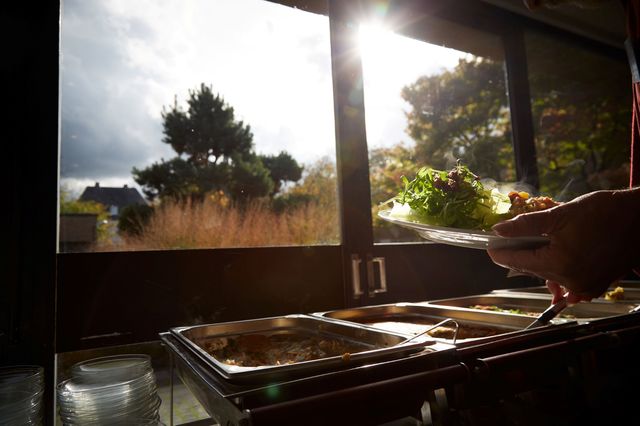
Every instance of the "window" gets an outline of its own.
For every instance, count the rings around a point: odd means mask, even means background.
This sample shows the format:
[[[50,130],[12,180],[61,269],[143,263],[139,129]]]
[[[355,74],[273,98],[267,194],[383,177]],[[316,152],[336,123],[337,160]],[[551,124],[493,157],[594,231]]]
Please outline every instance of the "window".
[[[435,244],[380,227],[370,210],[395,193],[398,178],[420,164],[444,169],[459,157],[482,175],[506,183],[517,180],[515,165],[534,161],[534,151],[518,151],[523,135],[513,131],[527,114],[512,113],[514,100],[529,106],[531,100],[509,86],[526,68],[512,68],[514,46],[528,54],[534,124],[542,123],[537,98],[549,95],[536,89],[536,54],[516,43],[506,43],[522,30],[489,6],[483,5],[484,19],[477,22],[451,9],[434,10],[418,1],[396,16],[411,16],[410,24],[381,27],[352,11],[348,2],[330,1],[329,18],[269,2],[258,1],[198,3],[194,1],[136,12],[131,5],[104,4],[104,13],[87,13],[85,2],[66,4],[63,19],[63,48],[90,42],[94,54],[102,44],[128,40],[127,49],[109,49],[136,77],[126,81],[111,67],[99,87],[72,75],[72,71],[96,65],[64,51],[62,89],[62,174],[66,184],[73,184],[74,167],[87,169],[80,159],[108,160],[107,151],[83,157],[74,156],[91,145],[81,132],[95,130],[105,118],[91,108],[111,114],[107,122],[139,143],[109,145],[129,153],[137,161],[121,166],[125,175],[154,163],[179,158],[188,166],[221,162],[231,167],[286,150],[305,167],[299,182],[281,181],[277,194],[271,194],[269,208],[287,212],[286,202],[308,204],[309,196],[326,196],[331,225],[312,238],[284,242],[267,239],[266,232],[255,232],[253,242],[215,244],[181,237],[170,244],[159,242],[173,224],[165,220],[153,244],[131,245],[119,253],[115,244],[102,253],[60,253],[58,275],[58,347],[66,351],[153,339],[159,332],[176,325],[224,321],[300,312],[305,313],[352,305],[418,301],[480,292],[532,281],[506,278],[505,271],[491,262],[484,252]],[[190,119],[188,105],[189,89],[197,98],[207,92],[220,93],[242,123],[251,125],[253,150],[240,158],[216,151],[192,152],[183,145],[162,143],[163,114],[176,122]],[[225,205],[226,189],[200,192],[197,178],[167,192],[189,208],[208,202]],[[209,23],[206,16],[222,17],[224,37],[205,37],[205,26],[183,25],[186,19]],[[72,89],[80,84],[85,92],[116,96],[109,102],[89,102]],[[93,31],[111,33],[107,38],[71,38],[75,26]],[[149,86],[157,95],[140,104],[130,94]],[[299,140],[295,129],[303,129],[304,144],[268,143],[265,135],[278,136],[273,141]],[[204,211],[184,227],[198,230],[212,215]],[[302,230],[319,222],[317,214],[295,220]],[[144,161],[125,150],[152,147]],[[99,185],[148,189],[123,180]],[[101,176],[87,174],[81,187],[94,187]],[[386,262],[386,290],[378,286],[384,272],[380,258]],[[116,124],[123,116],[136,118],[130,126]],[[543,170],[546,153],[542,144],[537,155]],[[178,52],[180,60],[170,61],[164,50]],[[143,42],[151,33],[161,49]],[[236,15],[221,5],[244,6]],[[179,33],[172,38],[166,14]],[[161,80],[161,69],[178,70]],[[613,68],[626,66],[623,61],[608,60]],[[560,84],[561,76],[546,75],[549,81]],[[256,36],[269,42],[256,49]],[[82,118],[88,111],[98,115],[96,120]],[[318,161],[310,165],[301,159],[309,155]],[[166,202],[158,189],[154,203]],[[127,108],[136,108],[136,114],[120,114]],[[155,138],[140,136],[152,128]],[[114,239],[114,230],[98,228]],[[356,291],[355,272],[359,273],[360,288]],[[581,139],[571,139],[566,145],[581,144]],[[144,306],[144,321],[135,321]],[[89,217],[101,212],[79,211]],[[142,26],[147,13],[154,19]],[[548,189],[542,169],[543,192]],[[262,220],[255,214],[251,226]],[[96,141],[105,136],[94,131]],[[340,195],[336,203],[336,179]],[[266,225],[268,233],[278,227]],[[112,16],[102,23],[99,16]]]
[[[629,179],[631,96],[629,67],[624,61],[565,42],[556,40],[538,32],[528,31],[525,35],[536,149],[540,176],[540,192],[553,196],[560,200],[569,200],[581,194],[601,189],[616,189],[628,187]]]
[[[98,232],[81,234],[70,220],[63,221],[60,251],[95,251],[328,244],[339,243],[335,172],[335,143],[328,17],[258,0],[228,0],[155,3],[66,0],[62,9],[61,126],[61,213],[66,216],[95,213]],[[71,234],[78,236],[74,242],[64,238]]]
[[[432,31],[426,35],[431,42],[417,40],[372,26],[361,25],[359,43],[362,54],[366,121],[369,152],[372,205],[374,215],[374,237],[376,242],[404,241],[420,241],[415,233],[381,222],[375,215],[380,206],[398,193],[403,175],[412,180],[419,167],[426,166],[442,170],[451,168],[459,159],[482,178],[502,182],[515,182],[515,174],[509,105],[507,95],[504,62],[500,39],[490,34],[461,27],[453,23],[429,17],[422,25]],[[446,48],[434,32],[448,28],[446,42]]]

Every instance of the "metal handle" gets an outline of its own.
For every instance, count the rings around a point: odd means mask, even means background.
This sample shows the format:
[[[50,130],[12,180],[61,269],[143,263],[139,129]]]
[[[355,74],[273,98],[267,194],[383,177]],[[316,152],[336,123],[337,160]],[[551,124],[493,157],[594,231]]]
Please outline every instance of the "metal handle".
[[[369,295],[371,297],[375,296],[375,294],[386,293],[387,289],[385,257],[376,257],[371,259],[370,263],[372,271],[371,276]],[[379,269],[380,284],[378,288],[375,288],[374,282],[373,265],[378,263]]]
[[[357,299],[364,294],[361,287],[360,270],[360,265],[362,261],[358,254],[352,254],[351,257],[352,281],[353,294],[353,298]]]
[[[420,333],[413,336],[395,345],[396,346],[403,345],[413,340],[426,334],[431,331],[448,323],[452,323],[455,327],[452,345],[456,343],[459,329],[459,325],[458,322],[450,318],[448,318],[436,324],[429,327],[425,330]]]
[[[532,328],[546,325],[562,311],[562,310],[568,306],[567,299],[568,292],[558,302],[552,305],[543,312],[535,321],[528,325],[525,329],[529,329]]]

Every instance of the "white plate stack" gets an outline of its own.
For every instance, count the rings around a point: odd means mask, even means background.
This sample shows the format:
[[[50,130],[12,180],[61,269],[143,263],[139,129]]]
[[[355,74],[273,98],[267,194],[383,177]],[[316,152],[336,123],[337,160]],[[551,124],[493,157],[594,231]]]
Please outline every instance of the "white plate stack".
[[[0,368],[0,422],[3,426],[24,425],[38,425],[42,424],[42,396],[44,388],[43,368],[38,366],[13,366]]]
[[[159,424],[159,409],[161,401],[157,393],[155,378],[149,355],[117,355],[89,360],[74,365],[71,370],[71,378],[60,383],[57,388],[57,397],[60,417],[65,425],[92,425],[107,424],[111,425],[150,424]]]

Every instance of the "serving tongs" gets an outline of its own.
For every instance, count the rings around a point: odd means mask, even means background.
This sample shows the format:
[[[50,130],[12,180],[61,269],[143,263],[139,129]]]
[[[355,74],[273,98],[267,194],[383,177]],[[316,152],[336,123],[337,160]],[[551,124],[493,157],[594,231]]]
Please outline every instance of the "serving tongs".
[[[428,328],[422,332],[411,337],[403,341],[396,344],[395,346],[403,345],[409,342],[414,340],[419,337],[424,335],[433,330],[447,323],[451,323],[455,325],[455,328],[452,345],[456,343],[459,328],[459,324],[455,320],[448,318]]]
[[[568,306],[567,299],[568,292],[557,303],[553,304],[548,308],[533,322],[526,327],[525,326],[525,330],[538,327],[545,326],[563,310]]]

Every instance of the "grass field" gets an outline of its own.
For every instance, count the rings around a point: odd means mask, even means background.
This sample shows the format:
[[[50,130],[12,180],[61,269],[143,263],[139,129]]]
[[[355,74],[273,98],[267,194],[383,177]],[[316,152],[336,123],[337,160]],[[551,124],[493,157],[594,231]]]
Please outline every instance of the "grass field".
[[[97,251],[110,250],[137,250],[238,247],[277,246],[335,244],[339,243],[338,217],[335,205],[328,207],[312,203],[281,213],[273,212],[266,203],[255,202],[243,207],[225,207],[213,202],[201,203],[166,203],[158,207],[140,236],[125,236],[116,244],[104,244],[97,247]]]

